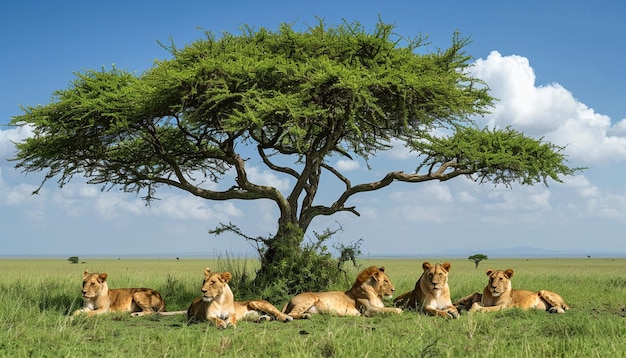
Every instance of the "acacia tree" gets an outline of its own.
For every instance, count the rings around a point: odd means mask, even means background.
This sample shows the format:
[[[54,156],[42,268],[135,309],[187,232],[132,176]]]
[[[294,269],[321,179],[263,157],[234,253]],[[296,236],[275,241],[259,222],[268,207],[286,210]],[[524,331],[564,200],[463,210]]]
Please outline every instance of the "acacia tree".
[[[468,260],[473,261],[475,264],[476,269],[482,260],[484,260],[488,259],[488,256],[483,254],[475,254],[468,257]]]
[[[182,48],[163,44],[172,56],[139,75],[115,68],[78,72],[68,89],[56,91],[51,104],[23,108],[23,114],[12,118],[11,125],[32,125],[34,136],[17,145],[16,167],[26,172],[46,171],[42,184],[55,177],[60,188],[76,176],[85,176],[89,183],[139,194],[149,203],[161,186],[174,187],[208,200],[270,200],[278,207],[276,234],[267,238],[247,237],[261,244],[262,266],[256,277],[276,274],[275,267],[292,253],[300,251],[304,236],[314,218],[342,212],[360,213],[348,202],[354,196],[381,189],[395,182],[417,183],[434,180],[443,181],[465,175],[481,183],[534,185],[575,173],[576,168],[568,167],[561,147],[526,136],[511,128],[495,129],[477,128],[471,117],[487,114],[494,101],[484,83],[468,73],[470,57],[462,51],[469,41],[454,33],[450,48],[420,55],[425,38],[403,38],[393,34],[393,26],[381,22],[370,32],[356,22],[331,26],[321,23],[302,32],[284,24],[274,31],[244,27],[239,35],[205,33],[206,37]],[[392,171],[366,182],[355,183],[328,162],[331,157],[366,161],[391,147],[398,142],[415,152],[415,172]],[[284,194],[275,187],[255,183],[247,176],[251,163],[261,162],[267,169],[293,179],[293,186]],[[315,201],[322,175],[332,177],[345,188],[335,199],[325,203]],[[218,190],[203,184],[209,181],[222,183],[234,171],[234,181]]]

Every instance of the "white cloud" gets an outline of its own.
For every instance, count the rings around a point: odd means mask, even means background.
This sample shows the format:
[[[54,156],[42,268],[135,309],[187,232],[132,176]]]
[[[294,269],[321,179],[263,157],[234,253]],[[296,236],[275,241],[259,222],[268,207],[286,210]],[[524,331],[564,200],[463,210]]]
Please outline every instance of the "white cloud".
[[[279,178],[275,173],[267,171],[262,171],[257,167],[250,167],[247,172],[249,177],[250,181],[258,185],[263,185],[272,186],[276,188],[280,191],[284,191],[290,189],[289,179],[284,178],[284,179]]]
[[[487,193],[488,200],[482,206],[487,210],[502,212],[515,212],[516,214],[522,211],[530,212],[547,211],[551,210],[550,200],[551,194],[549,190],[544,187],[537,186],[535,187],[517,187],[514,189],[499,187]]]
[[[424,222],[433,223],[442,223],[447,220],[447,216],[442,212],[442,208],[439,206],[411,205],[404,205],[393,208],[391,212],[395,218],[399,218],[406,223]]]
[[[355,170],[359,168],[359,165],[358,161],[341,159],[336,162],[335,166],[337,170],[342,171],[348,171]]]
[[[626,119],[622,119],[614,124],[610,129],[609,132],[610,135],[619,136],[626,136]]]
[[[626,132],[626,123],[619,122],[613,126],[609,117],[597,113],[575,99],[571,93],[558,84],[539,86],[535,85],[535,74],[527,59],[518,55],[504,56],[494,50],[486,59],[478,59],[472,69],[472,74],[484,80],[490,88],[493,96],[499,99],[491,115],[484,117],[488,125],[502,127],[509,125],[527,134],[539,137],[544,136],[546,140],[562,146],[567,146],[566,153],[573,159],[588,165],[594,163],[620,161],[626,159],[626,137],[621,136]]]
[[[460,202],[467,203],[474,203],[478,201],[477,197],[473,195],[467,191],[459,191],[456,195],[456,196]]]
[[[580,197],[588,199],[596,198],[601,195],[599,188],[591,183],[584,175],[578,175],[573,177],[567,178],[562,185],[565,187],[573,188],[577,192]]]
[[[414,190],[404,191],[396,191],[390,195],[390,200],[400,203],[418,203],[423,204],[427,203],[432,204],[437,204],[448,203],[452,201],[453,197],[448,186],[439,182],[428,182],[417,185]]]
[[[394,218],[401,218],[405,221],[410,222],[425,222],[438,223],[446,221],[454,207],[453,196],[448,186],[439,182],[428,182],[415,186],[414,190],[402,191],[396,191],[390,194],[389,199],[393,206],[391,212]]]
[[[1,195],[2,199],[5,204],[14,205],[20,205],[33,202],[33,199],[41,199],[42,196],[44,196],[42,191],[39,195],[33,196],[32,192],[38,188],[32,185],[26,184],[19,184],[12,187],[8,187],[2,190]]]
[[[394,159],[402,160],[416,157],[415,156],[415,153],[410,150],[403,142],[396,139],[391,141],[392,149],[385,153],[389,158]]]
[[[151,207],[147,208],[141,208],[145,213],[159,218],[179,220],[222,221],[227,222],[237,217],[243,216],[243,212],[235,206],[234,202],[217,202],[204,199],[185,193],[177,194],[169,193],[162,196],[160,200],[152,203]]]
[[[5,158],[13,156],[15,151],[15,143],[20,142],[29,137],[33,136],[32,127],[28,125],[23,127],[17,127],[6,130],[0,129],[0,158]]]
[[[93,204],[96,211],[102,218],[112,220],[122,218],[130,214],[135,216],[139,216],[148,210],[140,199],[132,200],[127,200],[126,195],[110,192],[101,194],[96,198],[94,204]]]

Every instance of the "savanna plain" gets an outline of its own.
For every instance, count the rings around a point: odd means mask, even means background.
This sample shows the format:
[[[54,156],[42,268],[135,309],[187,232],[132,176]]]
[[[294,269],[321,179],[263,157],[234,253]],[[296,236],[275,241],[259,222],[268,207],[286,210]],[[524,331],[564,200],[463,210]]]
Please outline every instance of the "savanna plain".
[[[470,293],[482,291],[487,281],[485,269],[514,269],[513,287],[534,290],[548,289],[562,295],[571,308],[564,314],[551,314],[543,311],[510,309],[491,313],[463,313],[459,319],[431,317],[407,310],[400,315],[380,315],[373,317],[338,317],[330,315],[315,315],[310,319],[284,323],[276,321],[259,323],[244,321],[221,331],[209,323],[188,324],[185,315],[131,317],[127,314],[115,313],[95,317],[71,316],[72,312],[83,305],[80,295],[83,270],[108,273],[109,288],[148,287],[161,291],[169,311],[186,310],[193,299],[200,296],[204,268],[241,274],[245,270],[254,270],[254,259],[82,259],[76,264],[60,259],[0,259],[0,357],[68,357],[91,356],[208,357],[217,356],[240,357],[626,357],[626,258],[538,259],[484,259],[476,269],[473,262],[464,259],[416,258],[409,259],[371,258],[359,260],[359,267],[348,267],[345,285],[333,289],[344,290],[349,288],[360,269],[372,265],[383,266],[396,287],[396,294],[411,290],[422,271],[421,262],[450,262],[449,284],[453,301]],[[234,290],[236,300],[253,298],[240,296]],[[279,308],[286,304],[269,300]]]

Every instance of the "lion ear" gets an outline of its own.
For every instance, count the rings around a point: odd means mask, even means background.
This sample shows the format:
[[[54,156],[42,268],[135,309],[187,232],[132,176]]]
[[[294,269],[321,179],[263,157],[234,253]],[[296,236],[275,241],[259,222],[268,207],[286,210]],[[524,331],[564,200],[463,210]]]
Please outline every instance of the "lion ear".
[[[424,271],[425,271],[429,270],[432,265],[428,262],[423,262],[422,267]]]
[[[105,282],[108,276],[107,273],[102,273],[100,274],[99,274],[98,278],[100,282]]]
[[[84,270],[83,274],[83,278],[87,278],[85,277],[89,276],[89,274],[88,270]]]
[[[506,276],[510,279],[513,276],[514,272],[513,270],[509,268],[510,269],[505,270],[504,272]]]
[[[489,276],[494,272],[494,270],[490,268],[486,270],[486,275]]]
[[[383,267],[379,267],[379,269],[378,270],[382,272],[386,271],[385,270],[384,265]]]
[[[449,262],[444,262],[442,265],[443,268],[448,272],[450,271],[451,265]]]
[[[229,272],[223,272],[221,276],[222,280],[223,280],[227,283],[231,280],[232,276],[233,275]]]
[[[205,277],[207,277],[211,274],[211,270],[209,268],[205,268],[204,273]]]

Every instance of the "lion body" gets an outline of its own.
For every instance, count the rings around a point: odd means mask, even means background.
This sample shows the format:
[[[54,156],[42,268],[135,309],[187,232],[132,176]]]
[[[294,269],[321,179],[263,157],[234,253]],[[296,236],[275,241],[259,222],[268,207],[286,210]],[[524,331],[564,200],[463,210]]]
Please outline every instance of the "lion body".
[[[447,262],[440,264],[438,263],[433,265],[425,261],[422,265],[424,271],[417,281],[413,290],[402,294],[395,298],[394,302],[397,306],[411,308],[422,312],[429,315],[454,318],[458,318],[459,314],[457,308],[452,304],[448,282],[448,275],[451,265]]]
[[[570,308],[561,296],[557,293],[545,290],[541,290],[537,292],[526,290],[512,288],[511,279],[514,273],[512,269],[502,270],[487,269],[486,274],[489,278],[488,283],[481,294],[476,293],[465,297],[454,303],[459,307],[467,307],[471,305],[469,312],[490,311],[496,311],[501,309],[514,307],[522,309],[537,309],[547,311],[553,313],[563,313]]]
[[[108,284],[106,280],[108,275],[105,273],[90,273],[84,270],[83,275],[83,282],[82,295],[84,302],[84,308],[74,311],[74,315],[85,313],[90,316],[102,314],[110,312],[130,312],[132,316],[140,316],[165,311],[165,304],[159,292],[149,288],[131,288],[109,289]]]
[[[232,276],[229,272],[219,273],[213,273],[207,268],[205,271],[205,277],[202,288],[203,296],[194,300],[187,311],[188,320],[195,322],[211,321],[215,323],[218,328],[225,328],[229,326],[235,327],[237,321],[251,318],[255,320],[270,320],[275,319],[287,322],[293,319],[289,316],[284,314],[268,301],[262,300],[235,301],[233,293],[228,284]]]
[[[301,293],[293,297],[284,307],[282,311],[295,319],[304,319],[309,318],[311,314],[322,313],[334,314],[340,316],[370,316],[376,313],[384,312],[397,314],[402,313],[402,309],[391,307],[385,307],[381,297],[391,297],[395,289],[391,281],[382,268],[371,266],[360,273],[350,290],[346,291],[308,292]]]

